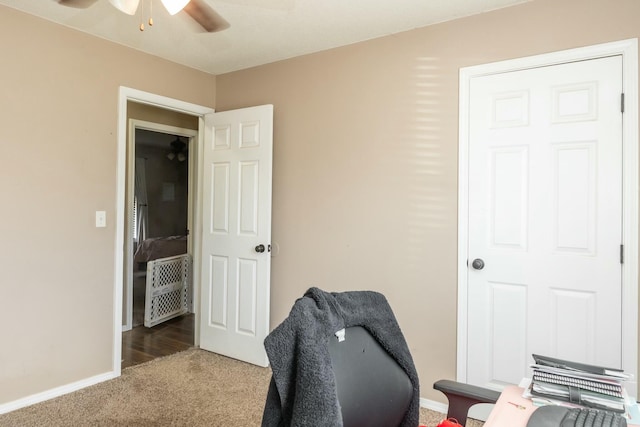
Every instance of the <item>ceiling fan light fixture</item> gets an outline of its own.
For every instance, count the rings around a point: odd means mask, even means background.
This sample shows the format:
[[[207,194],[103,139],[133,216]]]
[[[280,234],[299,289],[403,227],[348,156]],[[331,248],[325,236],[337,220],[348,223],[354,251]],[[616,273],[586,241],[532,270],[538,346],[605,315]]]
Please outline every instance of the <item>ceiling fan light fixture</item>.
[[[139,0],[108,0],[112,5],[119,10],[129,15],[134,15],[137,9],[139,4]]]
[[[190,0],[161,0],[165,8],[166,8],[170,15],[174,15],[180,11],[188,4]]]

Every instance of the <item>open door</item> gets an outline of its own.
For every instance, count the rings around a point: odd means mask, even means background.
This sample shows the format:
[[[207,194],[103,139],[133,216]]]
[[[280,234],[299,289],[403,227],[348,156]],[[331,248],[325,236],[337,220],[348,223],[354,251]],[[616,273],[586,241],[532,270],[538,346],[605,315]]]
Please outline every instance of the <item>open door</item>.
[[[202,226],[200,276],[200,348],[261,366],[268,366],[268,360],[262,343],[269,331],[271,217],[273,105],[266,105],[205,115],[204,143],[202,149],[202,200]]]

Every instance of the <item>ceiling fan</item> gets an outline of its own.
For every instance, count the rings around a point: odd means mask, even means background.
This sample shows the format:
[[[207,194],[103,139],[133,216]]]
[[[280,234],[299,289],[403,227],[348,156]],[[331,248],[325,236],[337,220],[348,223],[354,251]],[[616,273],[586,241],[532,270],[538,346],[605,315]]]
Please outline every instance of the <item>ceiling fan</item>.
[[[217,32],[228,28],[230,24],[203,0],[160,0],[170,14],[173,15],[181,11],[185,12],[207,32]],[[141,0],[108,0],[112,5],[119,10],[127,14],[131,15],[135,14]],[[94,4],[98,0],[56,0],[60,5],[78,8],[86,8]],[[142,23],[140,30],[145,29]],[[151,18],[149,24],[153,26]]]

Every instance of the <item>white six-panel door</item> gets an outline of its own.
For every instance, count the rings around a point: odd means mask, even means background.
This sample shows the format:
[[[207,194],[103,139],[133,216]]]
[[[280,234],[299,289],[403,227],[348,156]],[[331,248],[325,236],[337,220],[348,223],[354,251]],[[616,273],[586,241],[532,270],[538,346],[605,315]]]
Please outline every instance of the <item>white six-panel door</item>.
[[[503,385],[517,383],[528,374],[528,366],[534,353],[615,367],[622,367],[621,282],[620,252],[622,225],[622,60],[620,56],[604,58],[479,77],[470,82],[468,222],[468,310],[467,379],[469,383],[500,389]]]
[[[201,348],[262,366],[269,364],[262,342],[269,331],[271,214],[273,105],[261,106],[206,115],[202,161],[202,223],[200,342]]]

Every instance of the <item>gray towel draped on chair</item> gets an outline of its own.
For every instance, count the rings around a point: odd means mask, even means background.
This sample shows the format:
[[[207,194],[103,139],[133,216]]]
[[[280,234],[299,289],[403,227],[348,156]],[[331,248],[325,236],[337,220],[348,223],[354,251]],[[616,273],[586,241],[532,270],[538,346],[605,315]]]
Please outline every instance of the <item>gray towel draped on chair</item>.
[[[329,339],[339,330],[353,326],[363,326],[389,354],[407,374],[413,387],[412,401],[400,426],[416,427],[419,422],[419,383],[417,373],[407,344],[386,298],[380,293],[369,291],[330,293],[312,287],[294,305],[288,317],[266,338],[264,343],[273,371],[262,422],[262,427],[283,426],[342,426],[342,420],[328,346]]]

